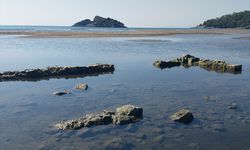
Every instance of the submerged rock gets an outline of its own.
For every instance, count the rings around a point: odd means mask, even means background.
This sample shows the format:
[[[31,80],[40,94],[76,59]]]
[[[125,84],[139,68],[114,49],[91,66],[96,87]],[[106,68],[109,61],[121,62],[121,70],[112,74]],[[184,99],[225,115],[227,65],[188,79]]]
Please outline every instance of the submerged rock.
[[[192,113],[188,110],[187,109],[183,109],[179,111],[174,114],[170,117],[172,119],[170,120],[181,122],[187,124],[188,124],[193,121],[193,117],[194,118]]]
[[[60,96],[68,94],[72,94],[68,91],[67,90],[63,91],[57,91],[53,93],[53,95]]]
[[[76,84],[75,89],[80,90],[87,90],[88,89],[88,85],[83,83],[77,85]]]
[[[235,103],[233,103],[229,106],[227,107],[230,109],[237,109],[237,104]]]
[[[18,80],[25,81],[33,81],[52,78],[72,78],[85,76],[92,75],[96,75],[105,73],[109,73],[114,71],[114,65],[110,64],[93,64],[95,65],[85,66],[79,66],[67,67],[69,66],[63,67],[57,67],[59,66],[52,67],[48,67],[44,69],[27,69],[23,71],[9,71],[1,73],[0,74],[0,81],[20,81]]]
[[[181,57],[167,62],[160,60],[155,61],[154,64],[157,67],[162,69],[166,68],[170,68],[182,65],[183,66],[187,68],[190,67],[194,66],[198,66],[209,71],[213,71],[221,73],[233,73],[238,74],[236,73],[241,73],[242,69],[242,65],[232,64],[230,64],[224,61],[217,60],[213,60],[201,59],[197,57],[187,54],[188,55],[184,55]]]
[[[79,129],[85,127],[90,127],[100,125],[106,125],[110,124],[121,125],[132,123],[134,123],[138,121],[142,118],[142,108],[131,105],[125,105],[117,109],[119,110],[117,112],[109,111],[104,110],[103,112],[96,114],[88,114],[83,117],[80,118],[75,120],[63,121],[54,125],[59,129],[65,130],[68,129],[72,129],[74,130]]]

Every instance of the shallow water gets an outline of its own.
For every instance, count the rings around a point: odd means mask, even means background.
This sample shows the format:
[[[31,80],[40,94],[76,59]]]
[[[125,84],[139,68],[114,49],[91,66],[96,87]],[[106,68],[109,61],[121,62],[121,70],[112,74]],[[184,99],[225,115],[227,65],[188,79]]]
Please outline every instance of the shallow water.
[[[108,63],[115,64],[115,73],[111,74],[73,79],[57,79],[43,80],[36,82],[0,82],[0,149],[125,149],[249,149],[250,127],[250,70],[250,42],[246,40],[234,39],[242,35],[172,35],[174,36],[133,38],[45,38],[19,38],[15,36],[0,36],[0,72],[11,70],[22,70],[28,68],[43,68],[57,65],[62,66],[87,65],[95,63]],[[80,117],[87,113],[98,112],[109,109],[113,110],[124,104],[133,104],[144,108],[144,119],[134,124],[119,126],[110,125],[87,128],[75,131],[60,131],[54,128],[54,124],[61,121]],[[153,66],[154,60],[160,58],[164,60],[177,58],[186,53],[202,58],[226,60],[231,63],[243,64],[243,70],[241,74],[224,74],[208,71],[195,67],[187,69],[182,67],[160,70]],[[194,115],[195,119],[191,124],[187,125],[172,122],[168,117],[183,107],[190,109]],[[69,89],[73,94],[60,97],[52,96],[53,91]],[[82,82],[89,84],[89,89],[83,92],[74,90],[75,85]],[[232,102],[237,103],[238,109],[231,111],[228,107]],[[210,96],[210,100],[204,100],[206,96]]]

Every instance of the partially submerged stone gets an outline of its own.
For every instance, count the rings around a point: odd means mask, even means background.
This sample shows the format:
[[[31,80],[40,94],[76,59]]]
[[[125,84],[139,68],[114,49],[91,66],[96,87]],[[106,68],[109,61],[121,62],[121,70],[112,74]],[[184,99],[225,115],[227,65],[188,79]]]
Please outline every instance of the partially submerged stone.
[[[83,83],[77,85],[76,84],[75,89],[80,90],[87,90],[88,89],[88,85]]]
[[[131,105],[125,105],[116,109],[120,110],[116,112],[110,111],[108,111],[104,110],[103,112],[95,114],[88,114],[78,119],[66,121],[63,121],[54,125],[59,129],[65,130],[68,129],[74,129],[72,130],[80,129],[84,127],[90,127],[100,125],[109,125],[107,124],[122,125],[132,123],[134,123],[138,121],[142,118],[142,108]]]
[[[136,120],[134,116],[120,115],[114,115],[112,119],[113,119],[113,124],[120,125],[128,124],[131,123],[135,122],[135,120]]]
[[[170,68],[182,65],[183,66],[187,68],[190,67],[194,66],[198,66],[209,71],[213,71],[221,73],[233,73],[238,74],[236,73],[241,73],[242,69],[242,65],[232,64],[230,64],[224,61],[218,60],[201,59],[197,57],[188,54],[186,55],[181,56],[183,57],[178,58],[175,60],[167,61],[167,62],[160,60],[155,61],[154,64],[157,67],[162,69],[166,68]]]
[[[54,78],[71,78],[82,77],[90,75],[96,75],[105,73],[109,73],[114,71],[114,65],[110,64],[93,64],[95,65],[83,66],[70,66],[60,67],[56,66],[52,67],[48,67],[44,69],[27,69],[23,71],[9,71],[1,73],[0,74],[0,81],[20,81],[18,80],[25,81],[33,81],[45,79]]]
[[[190,111],[186,109],[183,109],[179,111],[174,114],[170,117],[172,119],[170,120],[181,122],[187,124],[191,123],[192,122],[194,117],[193,116],[193,115]]]
[[[237,104],[235,103],[233,103],[229,106],[227,107],[230,109],[237,109]]]
[[[140,118],[142,118],[143,113],[143,109],[141,107],[137,107],[132,105],[124,105],[124,106],[117,108],[116,111],[118,115],[134,116]]]
[[[182,65],[180,64],[182,63],[175,61],[166,61],[168,62],[160,60],[156,60],[154,63],[154,67],[155,66],[158,68],[164,69],[165,68],[170,68],[174,67]]]
[[[53,93],[53,95],[60,96],[68,94],[72,94],[68,91],[67,90],[63,91],[57,91]]]

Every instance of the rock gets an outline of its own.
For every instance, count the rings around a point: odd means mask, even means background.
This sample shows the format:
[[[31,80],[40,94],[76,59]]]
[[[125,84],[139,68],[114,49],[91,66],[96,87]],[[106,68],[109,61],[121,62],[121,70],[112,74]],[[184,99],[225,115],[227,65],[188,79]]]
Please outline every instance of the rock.
[[[63,78],[61,77],[68,78],[72,78],[85,76],[90,75],[96,75],[105,73],[109,73],[114,71],[114,65],[108,64],[93,64],[95,65],[86,66],[60,67],[57,66],[53,67],[48,67],[45,69],[27,69],[23,71],[9,71],[1,73],[0,74],[0,81],[20,81],[18,80],[25,81],[33,81],[45,79],[54,78]]]
[[[80,90],[87,90],[88,89],[88,85],[83,83],[77,85],[76,84],[75,89]]]
[[[72,94],[68,91],[67,90],[63,91],[58,91],[53,93],[53,95],[60,96],[68,94]]]
[[[195,66],[199,66],[199,67],[209,71],[213,71],[221,73],[233,73],[238,74],[236,73],[241,73],[242,69],[242,65],[230,64],[226,63],[225,61],[215,60],[201,59],[197,57],[187,54],[181,57],[176,59],[176,60],[167,61],[167,62],[160,60],[155,61],[154,64],[156,67],[164,69],[165,68],[170,68],[182,65],[183,66],[187,68],[190,67]]]
[[[113,124],[120,125],[129,124],[135,122],[135,120],[136,120],[134,116],[120,115],[114,115],[112,119],[113,119]]]
[[[229,106],[227,107],[230,109],[237,109],[237,104],[235,103],[233,103]]]
[[[163,69],[166,68],[170,68],[178,66],[182,65],[181,64],[180,62],[172,61],[170,61],[166,62],[161,60],[157,60],[154,62],[154,66],[157,66],[155,67]]]
[[[183,109],[179,111],[174,114],[170,117],[172,119],[170,120],[181,122],[187,124],[189,124],[191,121],[192,123],[193,117],[192,113],[188,110],[184,109]]]
[[[73,25],[73,27],[104,27],[119,28],[126,28],[126,26],[122,23],[116,20],[109,18],[104,18],[99,16],[95,16],[95,17],[92,22],[90,19],[86,19],[82,21],[78,22]]]
[[[132,105],[124,105],[124,106],[117,108],[116,111],[118,115],[134,116],[138,118],[142,118],[143,116],[142,117],[143,113],[143,109],[141,107],[137,107]]]
[[[242,65],[230,64],[231,65],[227,65],[226,68],[228,71],[233,72],[240,72],[242,69]]]
[[[108,111],[104,110],[102,113],[94,114],[88,114],[83,117],[80,118],[75,120],[63,121],[54,125],[59,129],[65,130],[68,129],[74,129],[72,130],[80,129],[84,127],[90,127],[100,125],[106,125],[110,124],[121,125],[127,124],[134,123],[138,121],[142,118],[142,108],[131,105],[126,105],[122,107],[119,108],[127,108],[124,112],[123,110],[121,115],[121,113],[116,113],[112,111]]]

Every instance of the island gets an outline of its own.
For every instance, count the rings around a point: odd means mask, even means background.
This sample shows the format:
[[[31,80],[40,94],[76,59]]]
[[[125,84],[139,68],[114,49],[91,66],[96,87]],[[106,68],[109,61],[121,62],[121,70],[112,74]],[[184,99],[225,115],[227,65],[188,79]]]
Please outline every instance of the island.
[[[95,16],[92,22],[90,19],[86,19],[76,23],[71,27],[97,27],[114,28],[126,28],[126,26],[121,22],[108,17],[109,18],[104,18],[99,16]]]
[[[239,28],[250,29],[250,11],[244,11],[240,12],[231,14],[225,15],[224,16],[213,19],[208,20],[206,21],[202,24],[198,25],[198,28]]]

